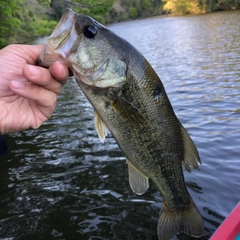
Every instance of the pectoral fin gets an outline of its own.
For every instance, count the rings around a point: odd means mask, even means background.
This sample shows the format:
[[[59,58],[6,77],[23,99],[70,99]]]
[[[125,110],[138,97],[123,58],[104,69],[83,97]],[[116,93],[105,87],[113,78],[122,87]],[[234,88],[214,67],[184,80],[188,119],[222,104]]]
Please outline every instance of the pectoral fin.
[[[119,97],[109,105],[111,105],[111,106],[118,115],[120,115],[120,116],[131,124],[143,124],[147,122],[139,110],[133,105],[124,99],[123,99]]]
[[[133,192],[137,194],[137,195],[141,195],[145,193],[149,187],[149,180],[147,176],[146,176],[142,173],[134,166],[132,165],[130,161],[127,160],[128,167],[129,179],[130,186]]]
[[[191,171],[190,165],[191,166],[196,170],[198,169],[198,163],[202,164],[201,163],[201,162],[198,152],[194,143],[186,131],[183,127],[182,125],[181,127],[181,131],[184,144],[184,159],[182,163],[188,172],[192,172]]]
[[[109,131],[107,127],[100,116],[99,115],[95,110],[94,112],[94,119],[95,127],[97,131],[99,137],[102,143],[104,143],[105,138],[107,135]]]

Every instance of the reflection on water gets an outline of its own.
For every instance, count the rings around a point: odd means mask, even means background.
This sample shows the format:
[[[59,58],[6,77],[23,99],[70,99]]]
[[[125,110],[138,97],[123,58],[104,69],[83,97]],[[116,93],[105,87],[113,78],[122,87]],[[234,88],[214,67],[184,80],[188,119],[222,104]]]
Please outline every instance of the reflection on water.
[[[157,239],[156,227],[162,200],[159,192],[153,183],[144,196],[138,196],[131,192],[128,183],[126,164],[124,156],[111,136],[107,138],[105,143],[101,144],[94,129],[92,108],[71,78],[59,98],[57,108],[52,118],[37,130],[31,130],[7,136],[10,152],[0,159],[0,238],[7,239],[122,239]],[[184,172],[188,188],[204,219],[206,232],[206,236],[200,239],[208,239],[237,203],[240,199],[240,166],[239,162],[240,150],[240,105],[240,11],[232,11],[196,16],[156,18],[111,25],[111,29],[129,41],[143,53],[153,66],[163,81],[175,111],[179,118],[190,134],[197,146],[203,163],[198,172],[194,171],[190,174]],[[182,235],[174,239],[195,239]]]

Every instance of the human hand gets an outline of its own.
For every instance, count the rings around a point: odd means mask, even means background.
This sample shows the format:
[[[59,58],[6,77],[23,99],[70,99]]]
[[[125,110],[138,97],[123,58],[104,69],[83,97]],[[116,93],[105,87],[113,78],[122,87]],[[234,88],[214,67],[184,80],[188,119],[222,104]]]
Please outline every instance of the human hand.
[[[38,57],[43,49],[43,45],[15,45],[10,45],[0,50],[0,133],[4,134],[21,131],[30,128],[37,128],[53,114],[57,100],[57,96],[60,92],[61,88],[66,82],[69,75],[67,67],[62,63],[56,62],[48,69],[43,68],[35,65]]]

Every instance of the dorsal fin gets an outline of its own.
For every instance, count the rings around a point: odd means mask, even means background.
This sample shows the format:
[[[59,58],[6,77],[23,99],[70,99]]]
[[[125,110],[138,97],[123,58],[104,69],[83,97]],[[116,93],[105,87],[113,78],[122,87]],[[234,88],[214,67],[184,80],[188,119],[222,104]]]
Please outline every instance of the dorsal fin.
[[[105,139],[105,138],[107,135],[109,131],[107,127],[100,116],[95,110],[94,112],[94,121],[96,130],[100,139],[103,144]]]
[[[184,146],[184,159],[182,163],[188,172],[192,172],[191,171],[190,165],[191,166],[196,170],[199,168],[198,165],[199,162],[201,165],[201,161],[196,147],[194,143],[183,126],[181,126],[181,130]]]
[[[129,179],[129,183],[132,190],[132,191],[138,195],[141,195],[145,193],[149,187],[149,180],[147,176],[146,176],[138,170],[135,166],[131,164],[131,163],[127,158],[128,169]]]

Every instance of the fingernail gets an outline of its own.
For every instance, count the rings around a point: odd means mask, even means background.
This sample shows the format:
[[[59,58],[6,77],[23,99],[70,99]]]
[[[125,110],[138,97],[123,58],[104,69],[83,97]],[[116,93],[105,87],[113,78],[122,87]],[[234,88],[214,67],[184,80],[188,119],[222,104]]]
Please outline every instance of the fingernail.
[[[40,76],[41,72],[39,68],[37,66],[29,65],[28,64],[28,69],[31,75],[38,76]]]
[[[14,88],[21,89],[25,87],[25,83],[24,82],[16,81],[11,81],[11,86]]]

